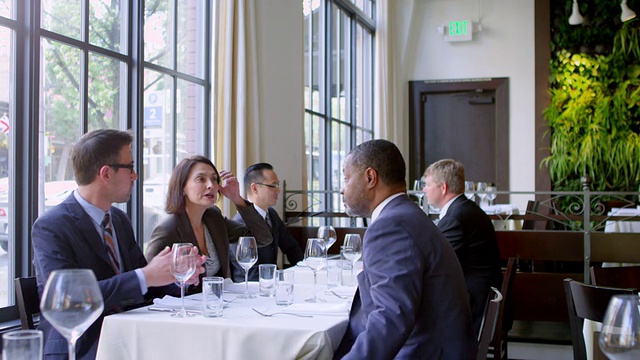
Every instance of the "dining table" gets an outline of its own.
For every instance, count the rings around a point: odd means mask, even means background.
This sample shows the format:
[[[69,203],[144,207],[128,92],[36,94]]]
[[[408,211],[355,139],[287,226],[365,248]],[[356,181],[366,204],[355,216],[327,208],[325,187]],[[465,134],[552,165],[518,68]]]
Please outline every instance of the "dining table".
[[[244,292],[244,283],[233,283],[226,278],[224,296],[225,304],[222,317],[203,317],[201,308],[202,294],[193,294],[185,298],[186,309],[194,316],[183,318],[175,317],[171,314],[180,308],[180,299],[169,297],[153,300],[155,304],[105,317],[103,324],[97,352],[97,360],[155,359],[250,359],[254,358],[271,359],[331,359],[347,328],[349,312],[356,286],[341,286],[331,291],[324,285],[315,286],[315,294],[325,302],[313,303],[305,301],[314,294],[314,285],[306,281],[309,270],[302,265],[289,269],[300,279],[294,283],[294,302],[288,306],[275,305],[274,297],[258,297],[258,282],[249,282],[249,291],[257,296],[252,299],[244,299],[239,296]]]

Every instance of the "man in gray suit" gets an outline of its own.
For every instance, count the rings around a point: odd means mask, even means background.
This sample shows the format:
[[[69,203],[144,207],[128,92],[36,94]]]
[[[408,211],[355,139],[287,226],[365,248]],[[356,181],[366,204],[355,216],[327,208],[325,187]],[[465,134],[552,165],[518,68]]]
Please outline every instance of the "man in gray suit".
[[[384,140],[372,140],[360,144],[349,153],[343,166],[344,182],[341,191],[347,211],[352,216],[371,217],[371,223],[363,238],[363,269],[358,275],[359,289],[354,299],[346,333],[335,355],[347,359],[471,359],[476,357],[477,343],[473,334],[469,304],[463,274],[453,249],[423,211],[406,196],[405,162],[398,148],[391,142]]]

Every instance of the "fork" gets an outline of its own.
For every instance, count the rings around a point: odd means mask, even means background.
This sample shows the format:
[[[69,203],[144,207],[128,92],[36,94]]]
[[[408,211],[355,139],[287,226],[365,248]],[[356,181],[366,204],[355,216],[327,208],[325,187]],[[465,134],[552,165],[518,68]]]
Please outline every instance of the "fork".
[[[252,310],[262,316],[269,317],[271,317],[278,314],[291,315],[301,317],[305,317],[309,318],[314,317],[311,315],[300,314],[296,313],[283,311],[279,311],[274,313],[268,314],[260,311],[254,308],[252,308]]]
[[[329,292],[335,296],[341,299],[348,299],[351,297],[347,296],[341,295],[332,290],[328,290],[328,292]]]

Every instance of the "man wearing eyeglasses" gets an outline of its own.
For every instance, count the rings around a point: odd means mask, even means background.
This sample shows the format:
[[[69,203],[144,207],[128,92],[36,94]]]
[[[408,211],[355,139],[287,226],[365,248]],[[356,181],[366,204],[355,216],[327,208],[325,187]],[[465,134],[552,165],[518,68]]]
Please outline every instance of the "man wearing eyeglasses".
[[[258,248],[258,262],[249,270],[248,277],[250,281],[258,281],[259,276],[258,269],[259,264],[277,264],[278,247],[286,255],[289,262],[295,264],[303,259],[303,253],[297,242],[289,232],[286,226],[273,207],[277,203],[280,192],[280,183],[272,165],[265,163],[258,163],[248,167],[245,172],[244,179],[244,184],[248,199],[253,203],[257,211],[265,220],[270,227],[273,238],[273,242],[267,246]],[[231,245],[230,249],[231,253],[231,269],[235,280],[244,280],[244,271],[235,260],[235,246]],[[243,222],[241,215],[237,213],[233,220]]]
[[[78,268],[92,270],[97,278],[104,302],[104,312],[77,341],[77,359],[95,359],[101,326],[105,315],[143,305],[152,298],[170,294],[178,297],[181,291],[174,285],[175,279],[170,270],[170,249],[166,248],[148,264],[140,248],[136,242],[131,224],[126,214],[111,204],[129,201],[137,174],[134,169],[131,145],[134,137],[126,131],[104,129],[90,132],[79,139],[73,148],[72,159],[75,179],[79,187],[65,200],[45,213],[34,223],[32,231],[36,276],[40,297],[49,274],[54,270]],[[48,359],[66,359],[68,355],[67,341],[45,318],[41,317],[39,327],[44,333],[44,357]],[[199,274],[203,272],[204,257],[199,257],[197,271],[188,282],[197,283]]]

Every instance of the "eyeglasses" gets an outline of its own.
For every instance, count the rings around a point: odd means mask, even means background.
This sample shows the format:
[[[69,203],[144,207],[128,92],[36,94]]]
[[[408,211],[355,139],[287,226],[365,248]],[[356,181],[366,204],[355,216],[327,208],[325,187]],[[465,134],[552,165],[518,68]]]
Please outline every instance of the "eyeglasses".
[[[279,183],[275,184],[268,184],[256,182],[256,184],[268,187],[272,189],[278,189],[280,188],[280,184]]]
[[[106,164],[106,165],[115,169],[119,169],[122,168],[127,169],[131,172],[129,173],[133,173],[134,169],[134,164]]]

